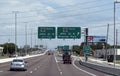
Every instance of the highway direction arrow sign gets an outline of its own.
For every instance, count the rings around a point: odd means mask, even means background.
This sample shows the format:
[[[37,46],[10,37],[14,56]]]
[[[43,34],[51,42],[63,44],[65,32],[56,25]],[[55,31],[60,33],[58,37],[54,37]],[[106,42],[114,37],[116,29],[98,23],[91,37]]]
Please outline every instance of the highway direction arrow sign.
[[[62,39],[77,39],[81,38],[81,28],[79,27],[58,27],[57,30],[57,38]]]
[[[86,46],[83,46],[84,54],[87,55],[85,54],[89,55],[90,53],[90,46],[88,45],[84,45]]]

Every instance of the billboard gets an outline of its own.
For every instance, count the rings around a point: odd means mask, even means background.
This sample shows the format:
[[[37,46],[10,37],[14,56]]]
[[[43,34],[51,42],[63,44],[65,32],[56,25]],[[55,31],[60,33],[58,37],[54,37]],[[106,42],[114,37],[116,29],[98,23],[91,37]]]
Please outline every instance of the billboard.
[[[106,42],[106,36],[89,36],[87,37],[88,41],[89,42]]]

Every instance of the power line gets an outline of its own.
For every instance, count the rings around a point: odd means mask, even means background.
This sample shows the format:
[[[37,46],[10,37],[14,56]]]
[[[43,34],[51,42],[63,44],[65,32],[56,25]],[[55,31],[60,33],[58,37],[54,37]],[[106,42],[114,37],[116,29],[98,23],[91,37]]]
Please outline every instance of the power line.
[[[75,4],[72,4],[72,5],[66,5],[61,7],[57,7],[57,8],[65,8],[66,7],[74,6],[74,5],[84,5],[84,4],[89,4],[89,3],[97,2],[97,0],[87,1],[86,2],[80,2]],[[19,11],[19,13],[28,13],[28,12],[35,12],[35,11],[40,11],[44,9],[39,9],[39,10],[30,10],[30,11],[24,11],[24,12],[21,12]],[[12,13],[2,13],[0,15],[8,15],[8,14],[12,14]],[[45,10],[45,9],[44,10]]]
[[[113,9],[111,8],[107,9],[103,9],[98,11],[94,11],[86,13],[80,14],[70,15],[64,16],[60,16],[59,19],[62,17],[62,18],[64,17],[68,17],[75,16],[73,17],[77,16],[77,17],[81,15],[85,15],[93,13],[97,13],[104,12],[109,10],[110,12],[110,9]],[[49,16],[47,19],[47,20],[51,20],[53,18]],[[12,23],[0,23],[1,24],[14,24]],[[38,22],[36,21],[26,21],[29,22]],[[24,22],[20,22],[18,23],[22,23]],[[26,16],[26,18],[27,18],[27,17]],[[57,16],[57,18],[58,18],[58,17]]]
[[[85,10],[86,9],[90,9],[100,7],[106,6],[107,5],[112,3],[110,2],[111,3],[107,3],[100,5],[92,6],[90,7],[80,8]],[[75,8],[74,10],[72,9],[68,10],[66,10],[56,13],[51,13],[54,14],[64,13],[65,11],[65,13],[69,11],[69,12],[72,11],[76,10]],[[17,17],[20,18],[25,18],[34,17],[36,16],[28,16],[24,17]],[[18,12],[21,13],[29,13],[27,12]],[[40,10],[35,10],[38,11],[42,11]],[[48,15],[50,14],[46,14],[44,15]],[[2,18],[5,19],[7,18]],[[87,3],[89,3],[88,1]],[[81,4],[83,4],[82,2]],[[35,12],[34,10],[33,12]],[[11,19],[10,17],[9,19]],[[96,1],[97,0],[95,0],[95,1]],[[29,12],[30,12],[30,11],[29,10]],[[0,19],[1,19],[1,18],[0,17]]]
[[[79,14],[71,15],[56,17],[60,19],[61,18],[75,16],[73,17],[77,16],[77,17],[81,15],[85,15],[93,13],[97,13],[104,12],[109,10],[110,12],[110,9],[113,9],[111,8],[109,9],[103,9],[98,11],[94,11],[87,13]],[[47,20],[48,20],[55,19],[49,16],[48,18],[47,16]],[[1,24],[14,24],[12,23],[0,23]],[[28,22],[38,22],[36,21],[25,21]],[[20,23],[24,23],[22,22],[17,22]],[[44,19],[43,18],[43,20],[44,20]]]
[[[85,8],[78,8],[83,10],[86,10],[86,9],[93,9],[98,7],[103,7],[109,4],[111,4],[111,2],[110,3],[106,3],[101,5],[96,5],[97,6],[85,7]],[[63,14],[63,13],[71,12],[72,11],[72,12],[75,11],[76,12],[76,11],[80,11],[76,9],[70,9],[70,10],[63,10],[64,11],[56,12],[56,13],[51,13],[51,14],[60,14],[61,13]],[[21,18],[29,18],[29,17],[35,17],[35,16],[26,16],[26,17],[21,17]],[[44,14],[44,15],[51,15],[47,13],[47,14]],[[39,10],[40,11],[40,10]],[[20,18],[20,17],[19,18]]]
[[[70,7],[74,6],[83,5],[95,2],[97,2],[97,0],[94,0],[92,1],[80,2],[79,2],[75,4],[62,6],[63,7],[57,7],[57,9],[62,8]],[[28,11],[20,12],[21,13],[33,12],[40,11],[44,9],[40,9],[38,10],[32,10]],[[45,8],[44,10],[46,10]]]

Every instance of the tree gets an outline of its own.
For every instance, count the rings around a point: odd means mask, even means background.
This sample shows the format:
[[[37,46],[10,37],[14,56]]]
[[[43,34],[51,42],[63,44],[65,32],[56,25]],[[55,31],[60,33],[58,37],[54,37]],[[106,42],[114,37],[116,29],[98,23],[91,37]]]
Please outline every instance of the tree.
[[[3,53],[6,54],[14,54],[15,52],[15,47],[16,45],[13,43],[6,43],[1,45],[3,48],[4,46]],[[17,48],[18,48],[19,47],[17,47]]]
[[[78,55],[79,54],[81,50],[80,48],[81,47],[77,45],[73,45],[72,49],[74,53],[75,51]]]

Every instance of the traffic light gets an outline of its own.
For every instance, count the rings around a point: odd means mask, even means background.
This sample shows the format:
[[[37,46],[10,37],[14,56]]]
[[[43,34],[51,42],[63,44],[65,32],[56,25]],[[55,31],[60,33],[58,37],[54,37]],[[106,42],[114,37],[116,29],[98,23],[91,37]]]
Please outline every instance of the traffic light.
[[[88,43],[88,28],[85,28],[85,36],[86,40],[85,38],[86,42],[86,46]]]

